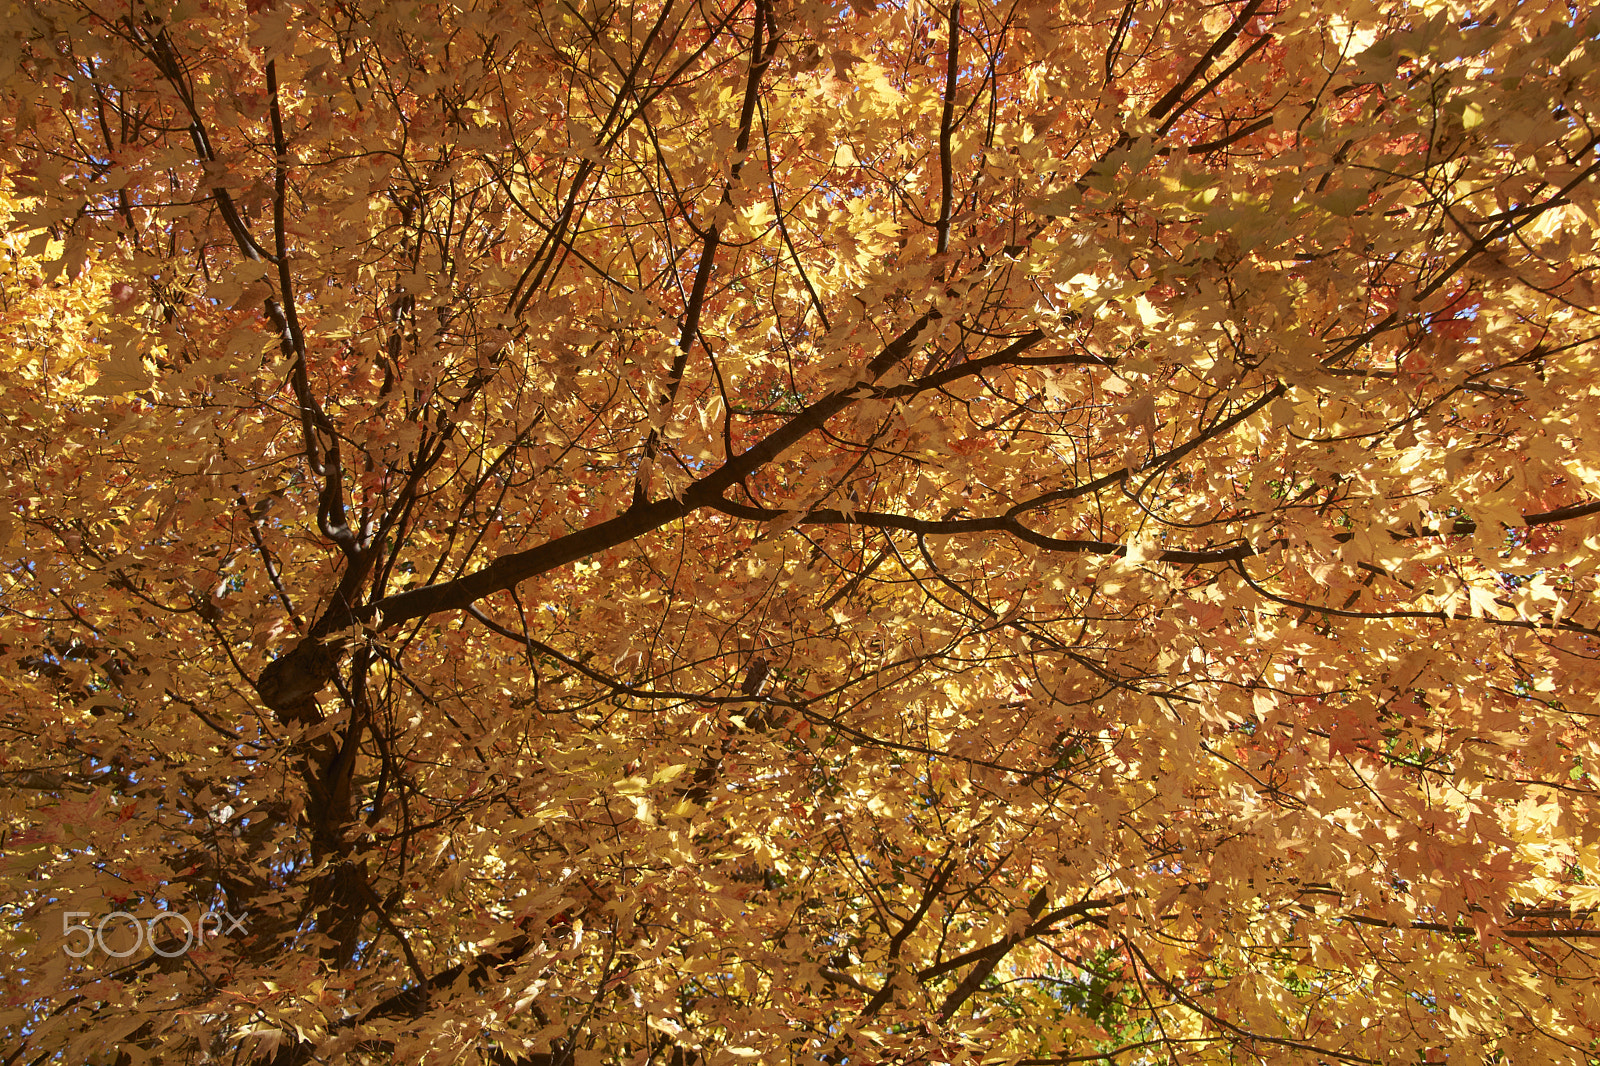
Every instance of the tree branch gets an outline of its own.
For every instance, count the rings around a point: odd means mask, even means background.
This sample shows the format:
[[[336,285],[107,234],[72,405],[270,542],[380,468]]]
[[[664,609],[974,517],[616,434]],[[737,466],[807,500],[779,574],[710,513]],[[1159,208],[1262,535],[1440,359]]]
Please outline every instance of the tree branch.
[[[952,138],[954,130],[955,100],[959,66],[960,0],[952,0],[947,21],[948,36],[946,54],[946,67],[939,141],[939,152],[941,179],[941,202],[936,234],[936,254],[943,254],[948,250],[950,221],[953,201],[953,173]]]

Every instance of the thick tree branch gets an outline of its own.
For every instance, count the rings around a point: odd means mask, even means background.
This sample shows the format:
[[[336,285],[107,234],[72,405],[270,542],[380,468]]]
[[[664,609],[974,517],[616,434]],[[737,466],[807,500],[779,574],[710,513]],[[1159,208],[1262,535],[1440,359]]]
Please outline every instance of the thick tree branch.
[[[1205,73],[1218,58],[1230,47],[1252,18],[1256,17],[1266,0],[1250,0],[1239,12],[1226,30],[1213,41],[1207,50],[1184,77],[1170,88],[1147,112],[1147,117],[1158,120],[1163,119],[1177,105],[1184,95]],[[1190,100],[1188,107],[1196,101]]]
[[[1009,514],[968,519],[920,519],[902,515],[870,511],[846,511],[828,508],[809,510],[796,519],[793,512],[750,505],[722,498],[710,506],[733,516],[761,522],[793,520],[799,525],[854,525],[871,528],[900,530],[922,536],[1003,532],[1041,548],[1053,551],[1119,556],[1127,555],[1128,544],[1095,540],[1055,538],[1030,530]],[[1246,543],[1231,546],[1191,550],[1169,549],[1151,552],[1150,561],[1189,564],[1228,562],[1258,554],[1262,550]]]
[[[936,231],[936,254],[942,255],[948,250],[954,186],[952,141],[955,125],[956,92],[959,67],[960,0],[952,0],[947,21],[946,67],[939,140],[939,155],[941,180],[940,207]]]
[[[323,481],[318,496],[318,525],[322,533],[337,545],[354,567],[363,549],[356,534],[349,528],[345,509],[339,433],[312,392],[308,377],[306,345],[298,318],[294,285],[289,259],[286,214],[288,163],[288,145],[282,120],[275,59],[266,63],[269,111],[275,154],[273,212],[273,223],[279,291],[278,301],[268,300],[268,313],[279,326],[284,354],[292,359],[291,380],[301,418],[304,446],[310,470]]]

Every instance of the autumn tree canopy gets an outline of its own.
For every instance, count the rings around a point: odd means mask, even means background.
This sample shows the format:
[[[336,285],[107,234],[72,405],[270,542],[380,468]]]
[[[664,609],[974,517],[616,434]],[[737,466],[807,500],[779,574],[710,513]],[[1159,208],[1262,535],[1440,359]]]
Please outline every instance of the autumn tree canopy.
[[[0,456],[3,1063],[557,1064],[1580,1063],[1598,1056],[1600,419],[1599,18],[1588,4],[1257,0],[1165,5],[1126,0],[460,0],[7,0],[0,32]]]

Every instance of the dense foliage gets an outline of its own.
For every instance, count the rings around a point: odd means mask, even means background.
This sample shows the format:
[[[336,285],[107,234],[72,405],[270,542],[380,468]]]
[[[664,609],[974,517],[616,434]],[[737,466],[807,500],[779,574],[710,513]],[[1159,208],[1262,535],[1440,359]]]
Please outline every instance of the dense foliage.
[[[0,31],[0,561],[5,1063],[675,1063],[1582,1063],[1597,1052],[1600,469],[1597,273],[1600,20],[1588,5],[1543,2],[834,0],[6,0]]]

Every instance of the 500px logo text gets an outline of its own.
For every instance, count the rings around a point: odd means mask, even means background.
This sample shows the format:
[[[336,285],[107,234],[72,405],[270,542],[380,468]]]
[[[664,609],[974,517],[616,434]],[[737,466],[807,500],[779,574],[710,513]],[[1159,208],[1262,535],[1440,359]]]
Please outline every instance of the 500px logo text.
[[[234,916],[225,909],[207,909],[192,923],[185,915],[172,911],[163,911],[144,921],[129,912],[119,911],[106,914],[93,926],[73,920],[92,917],[92,912],[64,912],[63,917],[63,936],[70,941],[62,946],[66,954],[76,958],[84,957],[96,948],[113,958],[125,958],[135,953],[147,940],[151,950],[162,957],[173,958],[184,954],[197,944],[245,930],[243,918]],[[124,921],[133,929],[133,946],[116,951],[106,942],[107,925]],[[166,941],[158,939],[157,930],[160,923],[171,923]],[[179,926],[183,934],[182,945],[174,947]],[[83,934],[83,942],[72,941],[77,934]]]

